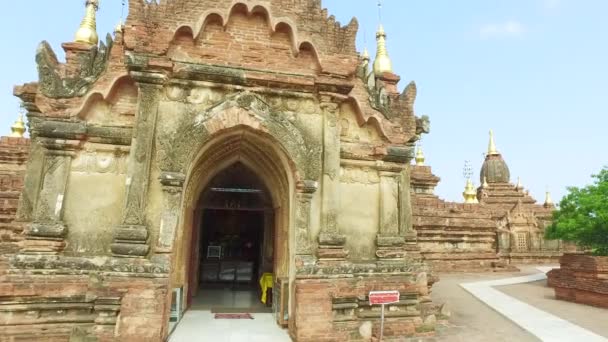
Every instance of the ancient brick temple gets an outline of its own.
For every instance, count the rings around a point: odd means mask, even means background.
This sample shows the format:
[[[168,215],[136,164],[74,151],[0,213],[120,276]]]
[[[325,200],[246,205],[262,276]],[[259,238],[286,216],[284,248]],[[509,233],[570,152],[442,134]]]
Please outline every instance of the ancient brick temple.
[[[424,165],[425,159],[420,149],[417,154],[416,163],[411,169],[411,183],[414,227],[417,232],[417,241],[424,259],[437,271],[470,271],[503,270],[513,269],[511,264],[540,263],[557,263],[564,250],[570,248],[560,241],[544,239],[545,230],[549,225],[555,207],[548,192],[544,204],[537,204],[520,182],[513,184],[510,180],[510,172],[507,164],[497,149],[491,132],[489,147],[480,172],[480,186],[476,191],[469,178],[464,194],[465,203],[447,202],[434,195],[434,189],[441,180],[432,173],[430,166]]]
[[[409,171],[415,143],[428,129],[428,119],[415,117],[416,86],[412,82],[400,94],[386,48],[386,34],[382,28],[377,31],[378,53],[372,67],[369,56],[355,50],[356,20],[343,27],[324,11],[319,0],[199,0],[129,1],[129,17],[110,37],[100,44],[94,27],[98,0],[88,0],[84,19],[74,42],[62,44],[67,60],[61,64],[47,42],[41,43],[36,53],[40,80],[14,88],[27,113],[32,141],[16,138],[5,143],[0,153],[5,165],[13,165],[1,181],[10,183],[2,208],[12,216],[21,186],[20,173],[26,172],[14,222],[3,222],[0,249],[0,341],[163,341],[168,335],[170,318],[181,302],[178,316],[207,291],[199,284],[220,280],[254,279],[265,273],[273,275],[272,308],[279,324],[287,326],[294,341],[367,341],[370,324],[373,335],[378,333],[380,310],[367,304],[369,290],[400,290],[402,300],[388,308],[385,337],[427,335],[434,330],[429,292],[433,279],[421,257],[414,231]],[[29,149],[27,168],[22,167]]]

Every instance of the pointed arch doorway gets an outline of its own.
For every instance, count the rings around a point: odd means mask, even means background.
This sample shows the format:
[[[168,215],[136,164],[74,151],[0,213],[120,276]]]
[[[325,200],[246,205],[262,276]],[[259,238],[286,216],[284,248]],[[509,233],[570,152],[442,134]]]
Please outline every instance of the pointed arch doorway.
[[[190,290],[188,294],[189,307],[217,312],[246,311],[271,311],[272,300],[268,288],[262,304],[259,281],[264,275],[274,274],[274,225],[274,206],[268,190],[258,176],[242,162],[238,161],[224,169],[213,178],[202,192],[194,215],[193,246],[190,261],[189,274]]]
[[[283,311],[289,311],[289,288],[285,292],[281,307],[278,302],[276,288],[269,297],[270,307],[260,303],[261,292],[259,281],[263,274],[272,274],[273,285],[282,282],[288,284],[296,275],[292,274],[294,259],[290,254],[294,243],[292,231],[292,208],[295,191],[295,173],[286,153],[272,136],[247,126],[241,125],[218,133],[204,144],[189,172],[185,183],[182,214],[177,235],[172,277],[173,286],[183,288],[182,300],[186,308],[208,310],[265,309],[269,312],[282,314],[274,316],[282,323]]]

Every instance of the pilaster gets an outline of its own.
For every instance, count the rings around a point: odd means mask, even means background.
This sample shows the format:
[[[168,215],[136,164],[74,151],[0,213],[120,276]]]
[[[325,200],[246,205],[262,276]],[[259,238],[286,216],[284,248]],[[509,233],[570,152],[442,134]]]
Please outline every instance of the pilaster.
[[[26,225],[24,232],[26,237],[21,252],[26,253],[42,253],[55,254],[63,251],[68,228],[63,219],[65,197],[72,160],[75,155],[74,150],[78,148],[78,141],[70,140],[62,140],[46,138],[38,138],[43,149],[41,173],[39,178],[40,191],[33,206],[32,221]]]
[[[413,227],[413,223],[412,219],[413,215],[411,188],[412,188],[411,179],[412,169],[407,161],[406,167],[401,173],[399,192],[399,196],[400,218],[399,222],[400,226],[399,229],[400,235],[405,237],[405,250],[412,258],[415,254],[417,258],[422,258],[417,240],[417,232]]]
[[[379,172],[380,180],[379,184],[380,202],[379,232],[377,236],[377,248],[376,255],[380,260],[387,261],[397,261],[402,260],[405,256],[406,252],[404,247],[406,242],[402,225],[403,225],[401,214],[402,192],[401,181],[402,177],[400,172],[401,170],[395,170],[388,168],[380,168]]]
[[[145,216],[148,199],[147,195],[150,178],[151,157],[153,149],[160,94],[166,76],[158,73],[138,72],[132,72],[132,76],[136,81],[139,87],[138,110],[134,137],[129,158],[129,167],[127,175],[125,203],[122,224],[114,228],[114,240],[111,246],[111,251],[115,256],[126,257],[145,257],[148,253],[150,248],[148,240],[149,234]]]
[[[320,259],[337,260],[345,260],[348,255],[348,251],[344,248],[346,240],[345,236],[341,234],[338,229],[338,218],[340,207],[340,131],[338,125],[339,105],[331,101],[331,97],[325,95],[322,100],[321,107],[323,111],[323,161],[322,190],[321,231],[319,235],[319,246],[317,254]]]
[[[175,239],[175,235],[179,219],[181,202],[183,191],[183,186],[186,176],[180,173],[164,172],[161,175],[160,180],[163,192],[162,207],[160,226],[160,230],[157,243],[156,253],[161,254],[168,254],[173,252],[173,244]]]
[[[297,199],[297,206],[295,226],[296,234],[296,258],[298,259],[295,264],[309,264],[314,263],[313,246],[311,239],[310,225],[311,219],[311,205],[314,194],[318,188],[318,182],[309,180],[301,182],[298,186],[296,195]]]

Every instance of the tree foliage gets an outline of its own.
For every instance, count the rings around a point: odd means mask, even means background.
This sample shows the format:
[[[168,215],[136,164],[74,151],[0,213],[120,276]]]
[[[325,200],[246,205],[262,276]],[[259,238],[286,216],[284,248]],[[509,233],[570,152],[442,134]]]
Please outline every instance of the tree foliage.
[[[559,239],[574,242],[580,246],[587,249],[593,254],[608,256],[608,167],[605,167],[599,174],[593,175],[594,183],[582,188],[572,187],[568,189],[568,195],[563,198],[559,205],[559,209],[554,212],[553,217],[553,223],[547,230],[546,236],[550,239]]]

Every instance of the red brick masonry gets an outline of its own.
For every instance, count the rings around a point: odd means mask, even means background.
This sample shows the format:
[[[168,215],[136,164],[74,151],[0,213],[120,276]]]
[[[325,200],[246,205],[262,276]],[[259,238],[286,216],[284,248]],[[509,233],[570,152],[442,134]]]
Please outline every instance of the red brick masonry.
[[[597,257],[579,254],[566,254],[560,258],[561,269],[552,270],[548,274],[548,285],[554,288],[557,299],[595,306],[599,307],[608,308],[608,257]]]
[[[29,151],[30,140],[26,138],[1,137],[0,140],[0,259],[4,254],[12,253],[16,251],[21,240],[21,226],[11,224],[15,218],[20,194],[23,187],[23,182],[25,169]]]

